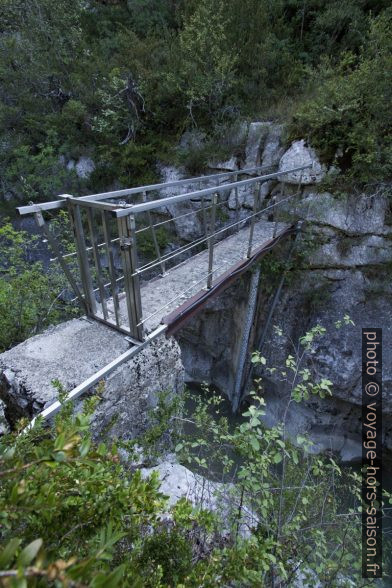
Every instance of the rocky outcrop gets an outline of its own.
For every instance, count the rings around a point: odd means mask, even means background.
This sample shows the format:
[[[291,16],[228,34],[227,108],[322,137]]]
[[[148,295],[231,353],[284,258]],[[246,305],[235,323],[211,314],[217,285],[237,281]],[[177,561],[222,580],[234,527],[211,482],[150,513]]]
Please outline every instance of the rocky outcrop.
[[[89,157],[85,156],[81,156],[78,161],[70,160],[66,166],[68,170],[75,170],[77,176],[81,179],[88,179],[91,175],[95,168],[95,164],[93,160]]]
[[[219,483],[192,471],[176,461],[175,455],[165,455],[165,460],[153,467],[141,469],[142,478],[148,478],[153,472],[157,473],[161,482],[160,490],[168,499],[168,508],[174,505],[181,499],[187,499],[195,508],[213,511],[219,516],[223,532],[229,534],[232,530],[234,520],[236,531],[243,537],[249,537],[252,529],[257,526],[258,519],[255,513],[241,501],[241,489],[230,483]],[[239,509],[242,515],[238,518]]]
[[[282,144],[282,126],[271,122],[262,122],[242,123],[232,129],[233,135],[230,140],[233,144],[244,143],[244,158],[233,155],[225,161],[210,162],[208,167],[215,173],[238,171],[259,166],[274,168],[278,165],[284,151]],[[173,219],[176,234],[182,241],[191,241],[201,236],[204,231],[201,214],[190,214],[201,210],[201,199],[194,198],[192,200],[167,206],[164,213]],[[241,187],[237,192],[233,190],[220,194],[219,199],[223,204],[220,209],[222,216],[235,220],[246,216],[254,205],[254,187]],[[201,182],[190,183],[181,188],[175,186],[169,187],[161,192],[161,198],[215,186],[217,179],[207,180]],[[196,149],[200,147],[205,139],[204,135],[196,131],[188,132],[183,135],[180,144],[179,149]],[[163,182],[174,182],[186,177],[186,170],[173,166],[161,166],[159,171]],[[266,181],[260,187],[259,194],[260,202],[264,201],[276,185],[276,181]],[[221,184],[230,182],[229,178],[223,177],[217,181]],[[209,201],[212,196],[207,196],[204,200]],[[219,226],[219,217],[217,222]]]
[[[282,177],[283,182],[291,184],[296,184],[300,183],[304,185],[319,183],[323,178],[326,172],[325,168],[320,162],[314,150],[310,147],[306,145],[304,140],[293,142],[290,148],[282,156],[279,163],[279,171],[283,172],[295,168],[311,164],[313,168],[289,173]]]
[[[307,233],[302,242],[302,255],[297,262],[296,270],[284,289],[272,322],[283,330],[283,337],[279,336],[271,329],[263,350],[270,366],[282,367],[288,355],[293,353],[293,346],[304,332],[319,323],[327,329],[325,337],[321,338],[312,357],[311,367],[316,377],[326,377],[333,382],[333,397],[324,399],[314,398],[305,403],[291,405],[288,415],[288,429],[295,439],[296,434],[307,432],[314,442],[314,451],[335,450],[346,461],[355,461],[361,457],[361,327],[379,327],[383,329],[384,351],[392,346],[392,248],[390,200],[386,194],[335,197],[328,193],[317,193],[314,188],[308,187],[301,198],[299,207],[288,206],[280,213],[282,221],[289,212],[292,217],[308,218]],[[214,301],[178,335],[187,380],[210,382],[230,397],[238,354],[238,346],[247,298],[247,283],[244,279]],[[285,407],[287,391],[281,381],[264,372],[267,405],[266,424],[273,425],[282,418]],[[383,385],[384,439],[386,450],[392,453],[392,360],[389,353],[384,353]],[[259,333],[263,326],[272,296],[262,291],[256,329]],[[336,324],[347,313],[356,324],[337,329]],[[264,275],[261,283],[268,283],[270,276]],[[282,188],[278,185],[275,194],[279,197]]]

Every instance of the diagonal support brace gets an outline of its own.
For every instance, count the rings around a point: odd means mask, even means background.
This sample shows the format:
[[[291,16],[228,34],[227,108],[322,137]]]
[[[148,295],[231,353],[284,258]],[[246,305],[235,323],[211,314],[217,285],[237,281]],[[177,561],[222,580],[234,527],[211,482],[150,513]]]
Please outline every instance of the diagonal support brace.
[[[56,239],[52,234],[43,217],[42,212],[35,212],[34,215],[35,221],[38,227],[45,236],[69,282],[80,304],[87,314],[88,311],[86,302],[82,295],[69,267],[64,258]]]

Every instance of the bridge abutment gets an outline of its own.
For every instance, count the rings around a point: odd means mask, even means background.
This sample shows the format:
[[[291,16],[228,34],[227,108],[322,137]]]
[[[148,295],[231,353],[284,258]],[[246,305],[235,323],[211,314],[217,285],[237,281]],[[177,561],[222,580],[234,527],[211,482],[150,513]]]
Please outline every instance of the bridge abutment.
[[[0,355],[0,397],[5,404],[5,416],[12,426],[22,416],[33,417],[57,400],[58,392],[51,382],[57,379],[68,392],[130,348],[123,335],[96,322],[91,322],[84,319],[74,319],[48,329],[41,334],[33,337]],[[143,430],[147,424],[148,409],[154,407],[159,392],[167,391],[175,394],[183,389],[184,374],[179,346],[174,339],[166,339],[164,334],[154,340],[134,357],[117,368],[106,378],[101,400],[94,414],[92,426],[95,436],[99,437],[106,431],[110,431],[110,437],[132,438]],[[76,409],[85,397],[85,395],[76,404]]]

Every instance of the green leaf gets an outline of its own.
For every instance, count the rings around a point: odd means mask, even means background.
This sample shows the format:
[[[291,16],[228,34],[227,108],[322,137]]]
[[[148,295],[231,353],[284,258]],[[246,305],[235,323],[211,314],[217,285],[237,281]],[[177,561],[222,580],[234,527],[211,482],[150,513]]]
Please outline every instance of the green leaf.
[[[20,554],[17,561],[17,566],[28,566],[34,560],[42,546],[43,542],[41,538],[35,540],[25,547]]]
[[[12,560],[22,540],[18,538],[12,538],[7,544],[4,549],[0,554],[0,569],[6,569],[9,564],[12,563]]]
[[[124,574],[125,568],[125,564],[119,566],[109,574],[99,573],[93,580],[90,585],[93,588],[115,588],[120,585],[120,581],[121,581]]]
[[[63,447],[65,443],[65,433],[61,433],[57,438],[54,445],[54,449],[57,450],[61,450]]]
[[[282,460],[282,455],[280,453],[276,453],[273,458],[273,462],[276,464],[280,463]]]
[[[260,449],[260,445],[259,442],[256,437],[251,437],[250,439],[250,443],[252,447],[255,451],[258,451]]]
[[[85,457],[88,453],[91,445],[91,439],[88,438],[84,440],[81,445],[79,451],[81,457]]]
[[[3,460],[8,460],[13,458],[15,454],[16,448],[17,447],[13,446],[9,448],[1,455],[1,456]]]

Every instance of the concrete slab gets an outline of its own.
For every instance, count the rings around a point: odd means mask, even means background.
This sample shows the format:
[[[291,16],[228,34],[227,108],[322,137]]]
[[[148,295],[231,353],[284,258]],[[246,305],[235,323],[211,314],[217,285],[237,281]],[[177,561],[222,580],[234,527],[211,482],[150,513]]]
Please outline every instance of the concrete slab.
[[[206,287],[206,282],[208,271],[208,250],[205,250],[169,270],[164,276],[158,277],[142,285],[141,290],[143,317],[144,324],[147,332],[150,332],[160,324],[163,317],[179,306],[189,298]],[[214,245],[213,279],[217,278],[239,261],[246,258],[249,238],[249,227],[245,227]],[[253,250],[273,237],[275,223],[261,220],[255,223],[253,241]],[[125,301],[123,296],[120,303],[122,319],[126,323]],[[278,233],[287,227],[287,223],[278,223],[277,228]]]

